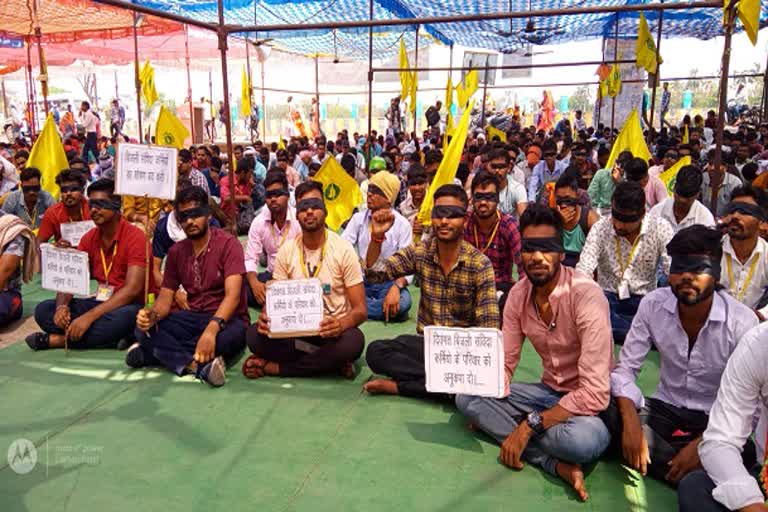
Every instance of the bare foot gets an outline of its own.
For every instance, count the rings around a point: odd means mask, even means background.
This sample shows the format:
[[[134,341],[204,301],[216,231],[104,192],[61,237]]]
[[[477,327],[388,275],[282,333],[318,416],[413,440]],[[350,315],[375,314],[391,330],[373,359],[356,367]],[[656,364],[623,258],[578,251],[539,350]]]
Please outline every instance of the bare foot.
[[[267,361],[252,355],[253,356],[248,357],[244,363],[242,369],[244,376],[251,379],[256,379],[266,376],[266,371]]]
[[[354,380],[355,376],[355,370],[354,365],[351,361],[343,365],[340,370],[340,374],[346,379],[350,380]]]
[[[573,487],[581,501],[586,501],[589,496],[587,492],[584,480],[584,475],[581,466],[577,464],[571,464],[563,462],[558,462],[556,466],[556,470],[559,476]]]
[[[362,389],[371,394],[382,394],[397,395],[399,394],[397,384],[395,381],[388,379],[374,379],[364,384]]]

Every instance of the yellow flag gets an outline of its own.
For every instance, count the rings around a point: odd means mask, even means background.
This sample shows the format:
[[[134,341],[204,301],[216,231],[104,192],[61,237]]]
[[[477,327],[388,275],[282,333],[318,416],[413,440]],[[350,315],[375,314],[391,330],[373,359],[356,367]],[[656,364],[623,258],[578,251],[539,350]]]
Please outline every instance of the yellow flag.
[[[149,61],[147,59],[140,73],[141,92],[147,107],[152,106],[158,99],[158,94],[156,90],[154,74],[154,70]]]
[[[463,108],[471,98],[478,88],[478,75],[477,70],[472,70],[467,73],[463,81],[459,83],[456,87],[457,98],[459,102],[459,107]]]
[[[737,12],[739,20],[741,21],[748,36],[753,45],[756,45],[758,36],[761,4],[759,0],[739,0],[737,7]],[[724,24],[727,20],[727,9],[731,0],[724,0]]]
[[[688,126],[687,124],[683,126],[682,144],[689,144],[689,131]]]
[[[185,140],[190,134],[185,125],[169,110],[165,106],[161,105],[156,125],[156,140],[159,145],[176,147],[178,149],[183,149],[185,146]]]
[[[455,130],[452,115],[449,111],[446,117],[446,122],[445,133],[443,137],[443,145],[442,143],[443,152],[445,152],[448,146],[448,137],[453,135]]]
[[[611,72],[607,80],[607,90],[608,96],[613,97],[617,96],[621,90],[621,79],[620,68],[619,64],[615,63],[611,68]]]
[[[652,35],[650,31],[644,14],[641,12],[639,16],[639,22],[638,35],[636,43],[636,67],[642,67],[649,73],[656,73],[657,67],[661,60],[659,55],[659,63],[657,60],[656,46]]]
[[[244,118],[251,116],[251,108],[250,91],[251,89],[250,78],[247,74],[246,68],[244,65],[242,69],[241,90],[241,113]]]
[[[415,115],[417,106],[417,100],[416,102],[417,92],[417,73],[415,72],[411,75],[410,90],[409,109],[412,115]]]
[[[401,100],[405,100],[410,95],[411,89],[411,82],[412,76],[411,72],[401,70],[400,73],[401,92],[400,96]],[[400,43],[399,60],[399,68],[404,69],[410,67],[404,41],[401,37]]]
[[[352,216],[354,208],[362,202],[362,196],[359,186],[355,180],[347,174],[335,158],[331,157],[326,160],[320,169],[312,179],[322,184],[324,201],[327,211],[326,224],[334,231],[338,231],[342,224]]]
[[[418,220],[427,226],[431,225],[431,214],[434,202],[434,193],[440,186],[452,183],[455,177],[461,158],[466,141],[467,136],[472,105],[469,105],[464,111],[458,125],[455,129],[451,140],[444,154],[444,156],[430,185],[417,216]]]
[[[673,166],[659,174],[659,178],[664,184],[667,189],[668,194],[672,196],[674,191],[674,187],[676,180],[676,176],[681,168],[687,165],[691,165],[691,156],[684,156],[677,161]]]
[[[498,136],[501,142],[507,143],[507,138],[506,133],[490,125],[488,125],[486,129],[489,141],[493,140],[494,136]]]
[[[278,140],[278,150],[282,150],[286,149],[284,141],[281,135]]]
[[[450,116],[451,107],[453,103],[453,88],[452,81],[450,75],[449,75],[447,80],[444,105]]]
[[[644,138],[637,110],[633,109],[626,121],[613,145],[606,167],[612,169],[617,158],[620,153],[626,150],[630,151],[634,157],[641,158],[647,161],[651,159],[651,155]]]
[[[41,174],[41,183],[42,189],[57,197],[59,193],[59,188],[55,181],[56,176],[63,170],[69,167],[67,157],[61,140],[57,130],[55,121],[52,113],[49,113],[43,128],[30,153],[27,163],[27,167],[34,167],[40,170]]]

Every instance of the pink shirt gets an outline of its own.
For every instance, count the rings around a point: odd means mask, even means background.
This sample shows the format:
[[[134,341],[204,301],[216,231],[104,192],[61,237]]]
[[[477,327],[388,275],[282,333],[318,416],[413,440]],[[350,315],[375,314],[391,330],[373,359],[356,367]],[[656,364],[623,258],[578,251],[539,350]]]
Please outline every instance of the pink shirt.
[[[267,271],[273,272],[274,262],[279,248],[287,241],[293,240],[301,232],[301,228],[296,218],[294,210],[289,207],[286,218],[286,222],[281,231],[272,221],[269,209],[265,205],[253,222],[249,230],[245,256],[245,264],[246,272],[258,272],[259,261],[263,252],[267,254]]]
[[[532,293],[532,284],[525,276],[510,291],[503,314],[503,337],[507,378],[510,381],[519,362],[524,339],[528,337],[542,360],[543,368],[542,383],[557,391],[565,394],[558,404],[575,415],[593,416],[604,410],[609,403],[610,391],[610,372],[613,363],[611,326],[608,302],[599,286],[589,277],[572,268],[561,266],[557,285],[549,297],[553,320],[550,325],[545,324],[539,317]]]
[[[664,184],[658,177],[649,176],[649,180],[644,189],[646,197],[646,211],[649,211],[652,207],[670,197]]]

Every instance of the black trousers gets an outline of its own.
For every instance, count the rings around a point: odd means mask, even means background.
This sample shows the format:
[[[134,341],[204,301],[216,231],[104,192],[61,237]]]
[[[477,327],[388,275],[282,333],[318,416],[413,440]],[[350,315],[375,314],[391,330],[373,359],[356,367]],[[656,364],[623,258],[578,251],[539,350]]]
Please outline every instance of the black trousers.
[[[318,336],[301,338],[273,339],[259,333],[255,323],[247,331],[247,345],[253,354],[268,361],[277,362],[280,367],[280,376],[287,377],[302,377],[335,373],[339,372],[344,366],[357,360],[363,351],[364,345],[364,334],[357,328],[346,329],[338,338],[323,338]],[[302,350],[295,345],[297,341],[308,345],[314,349],[310,351]]]
[[[426,389],[426,381],[424,355],[424,340],[422,335],[402,335],[392,340],[373,341],[368,347],[366,353],[366,360],[369,367],[374,373],[387,376],[397,383],[399,394],[410,397],[423,398],[431,398],[451,400],[450,395],[438,393],[429,393]]]
[[[669,470],[668,462],[674,458],[678,452],[706,430],[709,417],[705,412],[678,407],[654,398],[646,398],[645,406],[638,412],[650,453],[651,463],[648,468],[648,475],[665,482],[665,477]],[[612,447],[618,454],[622,454],[622,434],[623,428],[621,416],[615,401],[611,400],[609,407],[600,415],[612,436]],[[755,447],[750,439],[745,446],[742,456],[746,467],[751,467],[755,462]]]

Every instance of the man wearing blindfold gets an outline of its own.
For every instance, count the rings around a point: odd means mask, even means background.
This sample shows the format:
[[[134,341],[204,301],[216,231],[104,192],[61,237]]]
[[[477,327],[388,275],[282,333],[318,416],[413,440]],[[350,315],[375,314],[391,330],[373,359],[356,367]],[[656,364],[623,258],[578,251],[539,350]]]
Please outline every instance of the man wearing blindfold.
[[[250,307],[264,306],[266,298],[266,283],[272,279],[275,261],[278,251],[287,241],[292,240],[300,234],[301,228],[297,219],[295,209],[289,205],[289,187],[287,178],[283,172],[275,171],[270,171],[264,180],[266,205],[250,226],[245,254],[246,277],[248,284],[248,300]],[[263,272],[258,272],[260,261],[265,254],[267,270]]]
[[[416,397],[429,397],[425,385],[423,328],[429,324],[450,327],[476,327],[499,328],[499,316],[493,268],[488,258],[463,239],[467,221],[468,199],[463,187],[453,184],[442,185],[435,191],[433,208],[431,214],[433,237],[430,241],[412,245],[399,251],[384,261],[384,271],[365,270],[369,279],[392,280],[411,275],[419,276],[421,286],[416,335],[402,335],[393,340],[374,341],[367,347],[366,358],[368,365],[374,373],[388,376],[388,379],[376,379],[364,384],[364,390],[373,394],[389,394]]]
[[[528,202],[535,202],[539,200],[543,192],[546,188],[546,183],[555,182],[568,166],[564,161],[557,160],[557,144],[551,139],[545,142],[542,147],[543,160],[538,163],[534,168],[531,175],[528,186]]]
[[[399,205],[398,210],[408,221],[411,225],[415,241],[424,240],[428,239],[429,231],[417,218],[423,201],[426,195],[427,185],[427,177],[426,172],[420,164],[414,164],[409,168],[407,176],[408,195],[404,201]]]
[[[46,243],[53,237],[56,244],[61,247],[70,247],[70,242],[62,239],[61,230],[61,225],[65,223],[90,220],[90,209],[83,193],[86,181],[85,176],[79,171],[71,169],[65,169],[56,176],[56,183],[59,187],[61,200],[47,210],[41,222],[38,237],[39,243]]]
[[[497,177],[499,184],[499,196],[498,207],[501,212],[515,216],[521,215],[527,205],[526,195],[524,186],[512,177],[510,173],[512,168],[512,163],[509,155],[507,151],[503,149],[493,149],[489,155],[489,160],[486,167],[489,172]]]
[[[599,216],[587,206],[580,203],[579,194],[580,189],[578,179],[570,174],[570,170],[560,177],[555,185],[555,195],[556,209],[563,223],[563,237],[565,253],[564,266],[575,267],[579,260],[580,255],[590,230],[595,223],[599,220]]]
[[[609,404],[609,375],[612,358],[611,332],[608,303],[600,288],[588,277],[562,264],[564,257],[562,220],[555,211],[544,205],[531,204],[520,219],[522,262],[526,277],[517,283],[510,292],[504,311],[502,327],[508,395],[503,399],[456,395],[456,405],[474,424],[501,444],[500,460],[513,469],[523,469],[523,459],[564,480],[572,486],[581,502],[588,498],[582,465],[595,461],[608,446],[611,436],[598,416]],[[540,383],[510,382],[519,364],[524,341],[526,336],[542,359],[543,373]]]
[[[135,320],[138,340],[126,353],[126,364],[133,368],[160,365],[180,376],[190,374],[214,387],[220,387],[226,383],[226,363],[238,355],[244,348],[244,336],[249,320],[243,277],[245,270],[242,246],[235,237],[220,229],[209,227],[211,214],[208,205],[208,195],[202,188],[191,186],[179,191],[174,202],[174,212],[186,235],[186,239],[174,244],[168,252],[160,294],[151,308],[140,308]],[[186,291],[188,309],[172,311],[175,295],[180,286]]]
[[[367,317],[365,292],[360,262],[351,244],[325,227],[326,211],[321,183],[307,180],[295,189],[297,219],[301,227],[301,234],[294,239],[288,240],[279,249],[275,260],[273,280],[318,278],[322,283],[324,312],[318,335],[293,339],[270,339],[270,320],[264,307],[257,322],[247,330],[247,344],[253,354],[245,361],[242,370],[246,377],[254,379],[266,376],[305,377],[328,374],[340,374],[348,378],[354,378],[354,364],[364,348],[364,335],[358,327]]]
[[[715,220],[711,213],[697,198],[700,192],[702,181],[702,174],[693,164],[681,168],[676,176],[673,197],[665,199],[650,210],[649,216],[658,216],[668,221],[676,233],[684,228],[696,225],[701,225],[711,227],[715,227]]]
[[[17,216],[35,231],[40,227],[42,219],[47,210],[56,203],[52,195],[41,188],[41,175],[40,170],[34,167],[27,167],[22,170],[20,176],[21,188],[10,193],[6,198],[2,206],[2,211]]]
[[[597,270],[597,280],[607,297],[611,308],[611,323],[615,342],[619,344],[623,342],[642,297],[657,287],[657,272],[660,263],[663,275],[668,275],[669,263],[666,246],[674,235],[671,225],[665,220],[656,216],[645,216],[646,200],[644,190],[638,182],[624,181],[617,185],[612,201],[612,215],[595,223],[589,233],[576,268],[590,277]]]
[[[611,168],[604,168],[597,171],[593,177],[587,190],[592,202],[592,205],[601,216],[606,216],[610,215],[612,197],[617,184],[623,179],[623,168],[633,157],[631,152],[625,150],[619,154]]]
[[[738,300],[754,310],[763,321],[768,316],[768,307],[757,310],[763,292],[768,285],[768,243],[760,237],[760,224],[767,221],[765,209],[759,205],[765,202],[764,192],[748,186],[742,186],[734,189],[730,203],[724,205],[724,215],[721,220],[726,232],[723,242],[723,259],[722,263],[723,275],[721,281],[724,287]]]
[[[731,197],[733,191],[742,184],[741,180],[736,176],[727,171],[725,162],[721,162],[719,168],[715,168],[714,164],[715,156],[715,150],[711,149],[707,155],[707,164],[706,171],[703,176],[701,201],[711,211],[716,218],[721,218],[727,214],[725,210]]]
[[[620,446],[626,463],[643,474],[647,473],[674,486],[687,474],[700,466],[697,448],[707,424],[709,413],[718,391],[722,375],[729,357],[743,337],[759,321],[752,311],[727,293],[719,284],[722,253],[720,232],[714,228],[694,225],[678,232],[667,246],[671,259],[669,286],[650,292],[643,299],[622,348],[618,363],[611,375],[611,390],[615,401],[604,415],[616,446]],[[661,372],[657,389],[652,397],[646,399],[635,381],[649,351],[654,347],[659,351]],[[746,462],[755,463],[754,447],[743,453]]]
[[[136,315],[141,306],[144,289],[144,277],[146,269],[145,254],[146,239],[143,232],[124,219],[121,214],[121,197],[114,194],[114,181],[106,179],[94,181],[88,188],[90,215],[96,226],[82,237],[77,249],[88,254],[91,278],[97,281],[96,297],[80,299],[65,293],[57,293],[56,299],[41,302],[35,310],[35,319],[43,332],[33,333],[25,339],[32,350],[63,348],[67,338],[70,348],[80,349],[99,348],[113,348],[127,346],[127,341],[133,339]],[[150,291],[155,288],[151,283]]]

